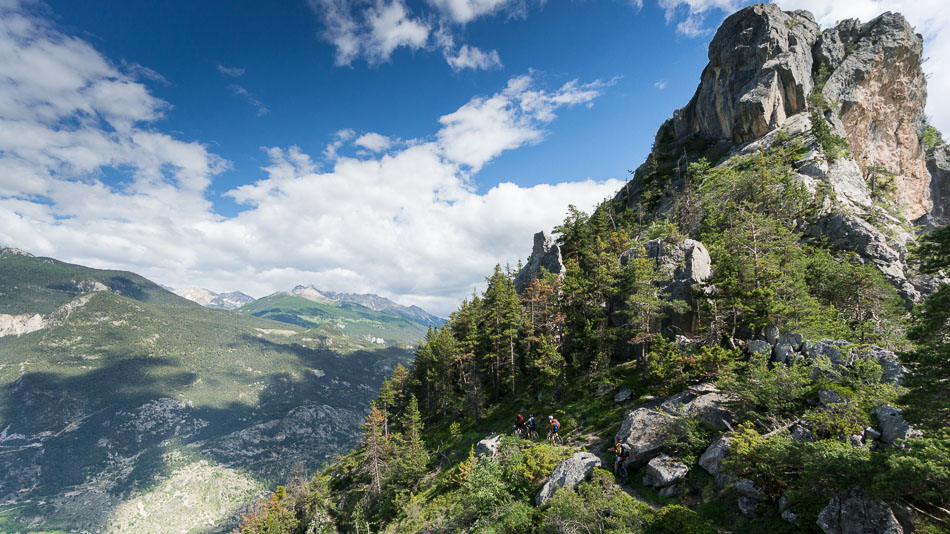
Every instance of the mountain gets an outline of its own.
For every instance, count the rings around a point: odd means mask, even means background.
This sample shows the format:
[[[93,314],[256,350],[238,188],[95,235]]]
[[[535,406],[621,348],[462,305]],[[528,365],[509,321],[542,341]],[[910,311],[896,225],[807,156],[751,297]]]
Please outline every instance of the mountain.
[[[255,300],[254,298],[239,291],[223,293],[217,293],[203,288],[195,287],[191,288],[172,290],[175,294],[206,307],[231,310],[238,308]]]
[[[377,311],[353,302],[331,299],[312,288],[297,287],[293,293],[276,293],[247,304],[236,310],[237,312],[309,328],[318,327],[322,325],[332,325],[340,330],[344,336],[378,345],[396,345],[406,347],[412,347],[425,336],[428,327],[421,323],[387,311]]]
[[[407,307],[394,302],[386,298],[373,294],[340,293],[320,290],[311,285],[307,286],[297,285],[290,293],[318,302],[347,302],[357,304],[378,312],[383,312],[399,316],[419,323],[424,326],[440,326],[445,323],[444,319],[430,314],[418,306],[411,306]]]
[[[178,296],[133,273],[93,269],[5,249],[0,250],[0,430],[0,532],[224,532],[232,527],[247,501],[291,474],[296,462],[309,471],[356,445],[366,408],[384,377],[410,358],[410,352],[348,337],[333,324],[310,329],[231,312],[206,308]]]
[[[428,332],[410,369],[387,378],[365,422],[361,446],[303,482],[270,495],[241,527],[243,533],[366,532],[718,533],[723,532],[885,533],[948,532],[950,497],[950,234],[946,219],[947,147],[923,115],[926,99],[921,38],[900,14],[886,13],[866,23],[849,19],[822,31],[811,13],[761,3],[727,16],[709,45],[709,60],[693,98],[659,128],[650,155],[620,192],[589,214],[570,208],[555,243],[539,232],[526,265],[515,278],[496,268],[482,294],[464,302],[444,328]],[[559,419],[561,443],[511,436],[516,413],[538,416],[543,437],[549,417]]]

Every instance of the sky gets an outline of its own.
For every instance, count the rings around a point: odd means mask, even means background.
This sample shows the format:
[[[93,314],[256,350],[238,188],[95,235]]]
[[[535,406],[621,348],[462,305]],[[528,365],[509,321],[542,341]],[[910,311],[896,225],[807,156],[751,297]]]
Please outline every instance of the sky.
[[[646,156],[658,126],[692,96],[707,60],[706,49],[716,27],[730,13],[750,3],[737,0],[341,0],[117,2],[113,0],[0,0],[0,244],[90,267],[131,270],[167,286],[243,292],[259,297],[304,283],[335,291],[374,293],[445,316],[482,284],[495,264],[514,266],[529,255],[534,232],[552,230],[563,218],[570,203],[585,211],[614,194]],[[853,16],[865,21],[885,11],[900,11],[924,35],[930,121],[943,131],[950,131],[950,106],[940,101],[950,88],[950,15],[939,0],[780,0],[783,9],[810,9],[823,27]]]

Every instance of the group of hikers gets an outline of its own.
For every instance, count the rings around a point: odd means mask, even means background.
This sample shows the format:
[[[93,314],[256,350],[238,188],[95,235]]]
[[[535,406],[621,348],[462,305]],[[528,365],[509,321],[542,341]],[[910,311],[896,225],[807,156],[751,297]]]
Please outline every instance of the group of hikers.
[[[526,421],[523,414],[519,412],[515,417],[513,430],[515,435],[526,439],[530,439],[534,440],[538,439],[537,422],[531,413]],[[629,458],[630,454],[630,446],[624,442],[622,438],[618,437],[613,448],[615,459],[613,467],[614,472],[625,479],[626,472],[625,463]],[[549,431],[548,438],[552,444],[561,444],[561,439],[559,435],[559,431],[561,426],[558,420],[551,415],[548,415],[548,425]]]
[[[517,435],[527,439],[538,439],[537,422],[532,414],[526,420],[520,411],[515,417],[513,432]],[[559,421],[550,414],[548,417],[548,430],[549,428],[548,440],[553,444],[561,444],[561,439],[559,435],[560,425]]]

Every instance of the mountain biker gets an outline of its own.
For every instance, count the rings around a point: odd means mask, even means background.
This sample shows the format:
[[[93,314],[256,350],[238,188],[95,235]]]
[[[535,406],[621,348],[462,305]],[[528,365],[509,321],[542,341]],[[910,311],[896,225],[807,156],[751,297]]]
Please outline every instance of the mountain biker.
[[[523,436],[527,435],[526,434],[525,429],[525,419],[520,411],[515,417],[515,423],[514,421],[515,430],[516,434]]]
[[[553,415],[549,415],[548,421],[549,421],[550,434],[550,438],[552,442],[560,439],[558,433],[560,429],[560,424],[558,420],[553,417]]]
[[[615,454],[614,473],[618,473],[619,469],[623,468],[624,464],[628,459],[630,454],[630,447],[622,439],[618,437],[614,449]]]
[[[537,436],[537,423],[532,413],[528,419],[526,423],[528,430],[528,435],[529,437],[533,436]]]

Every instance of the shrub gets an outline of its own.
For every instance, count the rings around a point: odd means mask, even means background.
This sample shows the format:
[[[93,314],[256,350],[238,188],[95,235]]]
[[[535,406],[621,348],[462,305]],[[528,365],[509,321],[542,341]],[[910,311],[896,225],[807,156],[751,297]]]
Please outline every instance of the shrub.
[[[716,529],[707,521],[694,511],[681,505],[670,505],[659,510],[650,521],[646,530],[647,534],[716,534]]]

